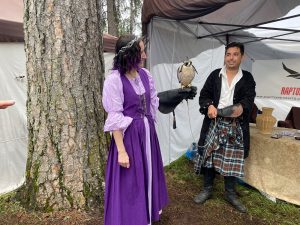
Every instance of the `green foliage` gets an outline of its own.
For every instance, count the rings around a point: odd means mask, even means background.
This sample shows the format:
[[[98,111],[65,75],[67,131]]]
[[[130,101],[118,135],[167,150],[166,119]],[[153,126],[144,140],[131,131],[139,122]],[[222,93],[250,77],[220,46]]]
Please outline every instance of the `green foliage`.
[[[18,201],[14,201],[15,196],[15,192],[11,192],[0,196],[0,214],[5,213],[12,213],[12,214],[17,212],[24,211],[23,207],[21,205]]]

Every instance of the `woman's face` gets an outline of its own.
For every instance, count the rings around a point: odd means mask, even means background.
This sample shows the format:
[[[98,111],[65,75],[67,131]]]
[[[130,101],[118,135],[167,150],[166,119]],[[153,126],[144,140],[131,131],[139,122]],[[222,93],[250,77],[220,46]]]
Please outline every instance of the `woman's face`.
[[[139,45],[141,50],[141,62],[139,66],[142,67],[144,66],[144,63],[147,57],[145,51],[145,46],[143,41],[140,41]]]

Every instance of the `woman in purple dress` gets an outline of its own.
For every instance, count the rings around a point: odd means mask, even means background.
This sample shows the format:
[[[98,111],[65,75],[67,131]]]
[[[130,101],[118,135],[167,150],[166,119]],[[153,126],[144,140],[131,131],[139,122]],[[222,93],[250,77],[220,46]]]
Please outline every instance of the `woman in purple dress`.
[[[168,198],[159,144],[155,128],[155,114],[158,108],[159,102],[152,77],[148,71],[142,67],[146,56],[144,43],[142,39],[138,39],[132,35],[126,35],[119,38],[116,45],[116,53],[111,74],[105,80],[103,91],[103,105],[108,114],[104,127],[104,131],[112,132],[112,138],[107,162],[106,173],[105,203],[104,214],[105,225],[147,225],[159,220],[160,214],[163,207],[167,204]]]

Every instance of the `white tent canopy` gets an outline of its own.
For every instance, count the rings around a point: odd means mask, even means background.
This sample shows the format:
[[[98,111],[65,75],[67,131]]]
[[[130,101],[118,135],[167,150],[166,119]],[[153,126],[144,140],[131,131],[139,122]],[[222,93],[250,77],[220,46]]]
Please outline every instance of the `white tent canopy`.
[[[1,125],[0,134],[0,193],[4,193],[12,190],[16,188],[24,182],[25,170],[27,154],[27,136],[26,113],[26,78],[24,78],[26,73],[25,64],[25,55],[23,43],[0,43],[0,95],[2,100],[7,100],[11,99],[15,101],[15,105],[4,110],[0,110],[0,121]]]
[[[192,84],[198,87],[198,95],[207,77],[211,71],[222,66],[224,58],[225,43],[235,41],[244,42],[246,55],[242,68],[254,73],[256,63],[266,60],[300,59],[300,35],[296,32],[300,32],[300,2],[295,0],[287,1],[265,0],[256,0],[250,1],[243,0],[230,3],[208,15],[187,20],[176,20],[176,14],[167,18],[153,17],[147,26],[147,33],[149,38],[148,55],[148,67],[153,75],[158,91],[166,90],[179,87],[176,75],[177,68],[186,58],[190,58],[198,71],[199,76],[196,76]],[[163,157],[164,164],[168,164],[182,155],[190,144],[198,141],[202,124],[203,117],[199,112],[198,96],[192,101],[184,102],[177,107],[175,111],[177,124],[177,129],[173,130],[172,125],[173,115],[158,114],[157,129]],[[278,120],[283,120],[292,106],[300,106],[300,100],[294,101],[256,98],[255,102],[259,108],[266,106],[275,108],[273,114]],[[261,27],[284,28],[287,30],[262,29],[257,26],[262,23]],[[273,21],[288,16],[293,16],[290,19],[264,24],[269,21]],[[299,88],[300,86],[300,79],[294,81]],[[277,36],[291,31],[291,35]],[[253,74],[255,78],[265,74]],[[272,80],[264,81],[271,86]],[[257,87],[264,84],[257,83]]]
[[[0,194],[13,190],[22,184],[25,179],[25,171],[27,155],[27,134],[26,111],[26,76],[24,44],[19,41],[23,41],[22,10],[23,12],[22,2],[18,0],[0,0],[1,4],[0,11],[0,100],[7,100],[11,99],[15,101],[15,105],[4,110],[0,110],[0,121],[1,125],[0,134]]]

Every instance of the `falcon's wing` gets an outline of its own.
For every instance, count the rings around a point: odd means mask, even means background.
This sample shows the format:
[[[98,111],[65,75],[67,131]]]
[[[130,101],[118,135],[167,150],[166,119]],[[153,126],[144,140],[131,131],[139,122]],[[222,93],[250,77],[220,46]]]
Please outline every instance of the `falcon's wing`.
[[[193,68],[197,74],[198,74],[198,73],[195,67],[194,66],[193,64],[192,66]]]
[[[182,65],[178,67],[177,72],[177,77],[179,84],[181,81],[181,74],[180,74],[182,70],[183,65]]]

